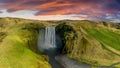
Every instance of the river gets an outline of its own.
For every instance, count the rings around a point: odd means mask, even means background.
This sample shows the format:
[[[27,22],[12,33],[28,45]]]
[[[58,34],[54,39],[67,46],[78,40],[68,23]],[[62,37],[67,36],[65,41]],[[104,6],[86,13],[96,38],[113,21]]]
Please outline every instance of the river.
[[[61,46],[58,46],[57,42],[58,43],[57,41],[56,43],[56,39],[55,28],[54,26],[49,26],[51,27],[46,27],[45,29],[41,29],[39,30],[38,43],[38,48],[40,51],[41,52],[42,52],[49,56],[49,63],[51,64],[52,68],[91,68],[91,65],[83,63],[79,63],[78,61],[68,58],[62,55],[61,56],[57,49],[57,48]],[[112,68],[110,67],[96,67],[99,68]],[[59,43],[60,45],[60,42]]]
[[[52,68],[91,68],[92,66],[92,65],[84,63],[81,63],[75,60],[71,59],[59,54],[56,49],[53,48],[49,49],[48,49],[43,52],[49,56],[49,63],[51,64]],[[113,68],[111,67],[96,67],[99,68]]]
[[[49,62],[52,66],[52,68],[90,68],[91,66],[91,65],[83,63],[80,63],[75,60],[68,58],[64,56],[60,55],[59,54],[56,49],[52,48],[54,49],[50,48],[52,49],[48,49],[43,52],[49,56]]]

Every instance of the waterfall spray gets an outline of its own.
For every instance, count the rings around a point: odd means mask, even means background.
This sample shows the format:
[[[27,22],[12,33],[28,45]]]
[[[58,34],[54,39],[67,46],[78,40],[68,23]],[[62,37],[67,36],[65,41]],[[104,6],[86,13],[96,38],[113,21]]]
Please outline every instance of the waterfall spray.
[[[49,27],[44,28],[46,29],[40,29],[39,32],[38,42],[38,46],[39,50],[42,50],[51,48],[55,48],[56,46],[56,40],[55,27],[53,26]]]

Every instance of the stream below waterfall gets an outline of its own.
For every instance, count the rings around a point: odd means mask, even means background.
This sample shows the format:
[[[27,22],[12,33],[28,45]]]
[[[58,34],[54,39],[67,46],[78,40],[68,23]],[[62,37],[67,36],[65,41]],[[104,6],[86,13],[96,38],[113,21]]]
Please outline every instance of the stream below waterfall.
[[[60,62],[55,59],[55,57],[56,57],[58,53],[57,53],[56,49],[48,49],[50,50],[45,50],[45,55],[46,53],[49,57],[49,62],[52,66],[52,68],[65,68]]]
[[[59,43],[55,41],[57,40],[56,39],[55,27],[53,26],[50,27],[46,27],[45,29],[41,29],[39,30],[38,43],[38,49],[42,52],[49,56],[49,63],[51,64],[52,68],[91,68],[91,65],[83,63],[79,63],[78,61],[68,58],[64,56],[60,55],[57,49],[58,46],[59,49],[58,44],[57,45],[56,47],[56,43],[57,43]],[[112,68],[110,67],[96,67],[99,68]]]
[[[81,63],[83,64],[81,64],[76,61],[65,57],[66,56],[59,55],[59,53],[57,53],[56,49],[47,49],[49,50],[45,50],[45,55],[46,53],[49,57],[49,62],[52,66],[52,68],[90,68],[91,66],[92,65]]]
[[[52,68],[91,68],[92,66],[92,65],[84,63],[81,63],[75,60],[71,59],[59,54],[56,49],[47,49],[49,50],[45,50],[45,55],[46,53],[49,57],[49,63],[51,64]],[[98,68],[111,68],[113,67],[109,67],[105,66],[107,67],[95,67]]]

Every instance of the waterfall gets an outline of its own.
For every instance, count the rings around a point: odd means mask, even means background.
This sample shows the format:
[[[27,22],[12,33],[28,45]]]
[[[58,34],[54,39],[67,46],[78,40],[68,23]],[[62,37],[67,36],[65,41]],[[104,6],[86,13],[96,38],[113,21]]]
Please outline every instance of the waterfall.
[[[39,50],[49,49],[50,48],[55,48],[56,46],[56,38],[55,34],[56,36],[55,31],[55,27],[53,26],[49,27],[44,28],[46,29],[40,29],[39,32],[38,42],[38,46]]]

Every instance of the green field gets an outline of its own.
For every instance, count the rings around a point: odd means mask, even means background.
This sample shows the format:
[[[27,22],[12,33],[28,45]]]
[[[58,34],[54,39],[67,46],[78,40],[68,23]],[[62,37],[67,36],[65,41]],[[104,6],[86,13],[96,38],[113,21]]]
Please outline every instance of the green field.
[[[93,28],[91,29],[89,29],[87,30],[88,34],[89,34],[93,37],[98,40],[103,44],[110,46],[113,48],[118,49],[116,50],[120,50],[120,41],[119,43],[120,39],[120,34],[118,34],[109,30],[104,29],[100,28],[101,29]]]
[[[29,20],[17,18],[0,18],[0,68],[51,68],[51,66],[49,62],[49,57],[46,55],[40,52],[37,47],[38,31],[40,28],[44,28],[48,26],[56,26],[56,35],[57,33],[59,37],[60,36],[62,43],[61,42],[62,46],[61,53],[66,56],[70,58],[74,59],[78,61],[83,62],[90,64],[94,66],[109,66],[115,63],[120,62],[120,31],[119,27],[120,25],[116,23],[105,22],[99,21],[89,21],[85,20],[81,21],[76,20],[72,21],[73,20],[54,21],[47,21]],[[120,65],[118,65],[116,67],[120,68]]]

